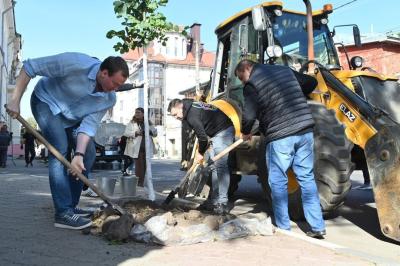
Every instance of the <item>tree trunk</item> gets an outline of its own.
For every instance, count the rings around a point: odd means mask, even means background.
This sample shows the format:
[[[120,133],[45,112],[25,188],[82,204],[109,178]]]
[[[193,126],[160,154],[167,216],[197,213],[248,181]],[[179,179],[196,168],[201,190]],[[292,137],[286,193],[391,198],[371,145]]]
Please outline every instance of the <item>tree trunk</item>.
[[[145,139],[145,145],[146,163],[145,186],[147,189],[149,200],[155,201],[155,196],[154,189],[152,180],[151,157],[152,156],[150,146],[149,122],[148,118],[149,118],[148,112],[149,98],[148,92],[149,88],[148,72],[147,51],[147,47],[144,47],[143,58],[143,71],[144,91],[143,95],[144,99],[143,104],[144,102],[144,117]]]

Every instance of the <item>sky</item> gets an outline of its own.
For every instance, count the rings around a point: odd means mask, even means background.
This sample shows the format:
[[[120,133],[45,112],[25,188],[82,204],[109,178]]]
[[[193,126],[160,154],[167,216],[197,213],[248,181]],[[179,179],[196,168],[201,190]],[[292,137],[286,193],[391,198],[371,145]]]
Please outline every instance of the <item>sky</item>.
[[[113,10],[113,0],[17,0],[15,8],[15,15],[17,32],[21,34],[23,39],[22,54],[23,59],[45,56],[65,52],[82,52],[103,59],[110,55],[118,55],[112,47],[118,41],[115,39],[108,40],[105,36],[108,30],[121,28],[120,21],[116,17]],[[201,31],[201,38],[207,50],[214,51],[217,45],[214,31],[217,25],[227,18],[244,9],[263,2],[254,0],[169,0],[168,5],[161,10],[169,21],[179,25],[191,25],[195,22],[202,24]],[[331,28],[335,25],[357,23],[363,36],[371,32],[382,33],[392,30],[400,32],[400,22],[399,18],[400,0],[355,0],[311,0],[314,9],[321,9],[325,3],[332,3],[334,8],[349,2],[351,3],[334,11],[329,18],[329,24]],[[37,79],[30,82],[21,104],[21,113],[26,118],[32,116],[30,111],[29,102],[30,95]],[[284,8],[305,11],[305,6],[302,0],[283,0]],[[349,30],[340,29],[340,34],[344,36],[351,34]]]

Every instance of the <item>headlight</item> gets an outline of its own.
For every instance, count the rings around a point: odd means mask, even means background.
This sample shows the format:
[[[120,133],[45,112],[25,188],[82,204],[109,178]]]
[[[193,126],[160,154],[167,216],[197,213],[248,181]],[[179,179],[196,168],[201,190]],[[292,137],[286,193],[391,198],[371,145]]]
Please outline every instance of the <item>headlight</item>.
[[[282,10],[280,9],[274,9],[274,14],[279,17],[282,16]]]
[[[273,47],[273,48],[275,56],[276,57],[281,57],[283,52],[281,47],[276,45]]]
[[[271,46],[267,47],[266,52],[269,58],[276,57],[280,57],[282,56],[282,52],[283,52],[281,47],[277,45],[273,45],[275,46]]]
[[[363,63],[363,58],[359,56],[355,56],[351,58],[350,63],[353,69],[359,68],[362,67]]]
[[[321,24],[325,25],[328,24],[328,19],[327,18],[323,18],[320,20]]]

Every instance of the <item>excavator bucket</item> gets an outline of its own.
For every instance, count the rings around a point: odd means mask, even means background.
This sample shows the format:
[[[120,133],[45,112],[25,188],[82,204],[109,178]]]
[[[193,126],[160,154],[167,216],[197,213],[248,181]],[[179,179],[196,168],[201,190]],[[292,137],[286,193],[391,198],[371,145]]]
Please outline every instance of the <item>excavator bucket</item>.
[[[370,139],[366,143],[364,151],[366,157],[372,185],[378,214],[381,229],[384,235],[399,242],[400,240],[400,128],[397,124],[390,126],[384,126]]]

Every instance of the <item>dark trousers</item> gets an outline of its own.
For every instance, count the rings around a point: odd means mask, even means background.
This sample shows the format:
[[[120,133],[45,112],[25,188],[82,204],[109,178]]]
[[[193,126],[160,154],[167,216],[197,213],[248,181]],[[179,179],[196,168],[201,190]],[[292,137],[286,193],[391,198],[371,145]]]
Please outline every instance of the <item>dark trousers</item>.
[[[132,158],[129,156],[125,155],[123,156],[124,160],[124,167],[123,172],[127,172],[125,171],[132,165],[134,161],[133,158]]]
[[[140,151],[136,160],[135,158],[135,174],[138,178],[138,186],[144,187],[144,182],[146,167],[146,156],[144,151]]]
[[[32,163],[33,159],[34,161],[35,155],[35,150],[33,144],[32,146],[28,145],[25,145],[25,161],[27,165],[31,163]]]
[[[6,165],[7,157],[7,153],[8,147],[0,147],[0,167],[5,167]]]

